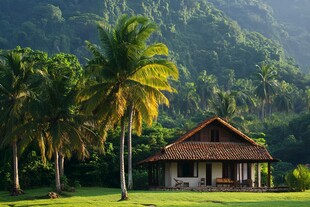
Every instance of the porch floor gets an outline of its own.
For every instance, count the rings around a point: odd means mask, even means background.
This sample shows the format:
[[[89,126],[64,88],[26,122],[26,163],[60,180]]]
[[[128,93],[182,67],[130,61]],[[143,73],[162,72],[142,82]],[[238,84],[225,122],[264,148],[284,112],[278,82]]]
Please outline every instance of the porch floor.
[[[204,186],[200,186],[198,187],[152,187],[148,188],[151,190],[168,191],[188,191],[207,192],[287,192],[289,191],[288,187],[273,187],[269,188],[265,187],[222,187]]]

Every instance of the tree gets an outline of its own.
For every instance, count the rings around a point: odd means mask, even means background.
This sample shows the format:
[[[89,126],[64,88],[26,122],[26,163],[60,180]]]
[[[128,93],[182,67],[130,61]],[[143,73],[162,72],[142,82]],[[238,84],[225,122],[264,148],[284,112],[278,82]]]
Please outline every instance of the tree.
[[[159,91],[169,87],[168,77],[172,76],[177,79],[178,73],[176,66],[169,60],[153,58],[158,55],[164,56],[168,55],[168,49],[164,44],[159,43],[148,45],[146,43],[152,33],[157,30],[157,26],[145,17],[139,16],[128,17],[127,15],[123,15],[117,20],[116,24],[113,28],[109,25],[103,24],[98,27],[100,39],[101,49],[92,44],[87,41],[87,46],[94,56],[88,63],[87,68],[91,70],[90,79],[92,81],[87,89],[80,93],[80,99],[83,103],[85,113],[90,113],[96,115],[101,126],[102,131],[105,132],[119,122],[121,126],[120,147],[120,176],[122,193],[121,200],[127,199],[128,195],[125,181],[124,162],[125,115],[131,105],[137,109],[135,102],[138,98],[130,96],[134,87],[140,86],[153,88]],[[146,96],[142,99],[146,100]]]
[[[256,94],[262,102],[261,107],[261,119],[264,120],[266,113],[266,106],[269,106],[269,115],[271,112],[271,101],[272,94],[273,96],[275,92],[275,88],[277,87],[276,81],[277,73],[275,69],[270,65],[264,64],[260,65],[262,66],[256,66],[259,68],[259,72],[256,75],[257,85],[256,90]]]
[[[144,121],[147,125],[152,126],[153,120],[157,118],[158,114],[158,108],[159,104],[169,105],[169,101],[165,95],[160,91],[163,90],[172,92],[175,90],[167,83],[166,87],[160,87],[160,89],[154,86],[152,87],[144,85],[138,84],[133,85],[130,89],[128,99],[130,101],[128,109],[128,140],[128,189],[132,189],[133,185],[132,170],[132,128],[136,129],[138,135],[141,135],[142,129],[142,121]]]
[[[247,112],[253,112],[253,114],[256,107],[257,100],[255,96],[255,88],[252,82],[252,80],[248,79],[237,79],[234,84],[231,90],[236,92],[236,104],[239,110]]]
[[[236,96],[236,92],[225,92],[221,91],[217,93],[218,97],[218,98],[213,101],[213,107],[217,116],[221,117],[226,121],[228,122],[235,117],[237,109],[236,105],[236,101],[235,96]]]
[[[304,165],[300,164],[292,171],[287,173],[287,174],[285,177],[285,179],[291,191],[298,191],[303,192],[308,189],[309,189],[310,185],[310,171],[308,167]]]
[[[197,89],[200,94],[200,108],[202,109],[206,109],[206,104],[208,99],[212,99],[212,97],[214,97],[216,89],[217,89],[217,78],[213,75],[208,75],[206,70],[204,70],[199,74],[198,79],[198,87]]]
[[[289,84],[284,81],[281,81],[278,88],[279,89],[277,94],[275,97],[275,103],[279,111],[283,111],[287,113],[291,110],[293,109],[293,90],[294,92],[292,85]],[[295,91],[299,91],[297,90],[295,89]]]
[[[86,118],[78,113],[78,106],[76,105],[77,83],[82,74],[82,69],[75,56],[67,54],[58,54],[53,57],[46,60],[43,68],[40,72],[43,77],[40,87],[39,99],[35,102],[34,101],[31,107],[35,109],[32,113],[32,120],[19,129],[24,132],[22,133],[27,134],[35,139],[39,140],[39,146],[42,152],[42,156],[46,156],[49,158],[54,158],[55,173],[56,191],[61,193],[61,182],[60,180],[62,161],[60,157],[71,156],[72,151],[76,151],[79,158],[83,158],[89,155],[87,148],[96,137],[96,133],[92,129],[91,125],[91,120]],[[36,129],[34,134],[33,129]]]
[[[25,123],[29,120],[29,109],[27,105],[34,97],[33,89],[34,73],[33,67],[35,62],[30,57],[34,52],[29,48],[23,48],[17,47],[13,50],[1,54],[2,60],[0,63],[0,97],[1,107],[0,124],[1,128],[4,132],[4,137],[2,141],[1,146],[11,145],[13,150],[13,188],[11,194],[14,195],[18,195],[23,191],[20,189],[18,167],[18,156],[25,147],[18,151],[18,144],[22,139],[21,135],[13,133],[17,128]]]

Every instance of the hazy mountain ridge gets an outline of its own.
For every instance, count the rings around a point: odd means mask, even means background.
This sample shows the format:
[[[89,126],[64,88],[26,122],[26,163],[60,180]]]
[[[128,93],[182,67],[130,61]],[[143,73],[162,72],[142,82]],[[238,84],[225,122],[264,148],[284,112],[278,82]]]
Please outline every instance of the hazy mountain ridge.
[[[256,65],[263,61],[280,62],[286,62],[279,67],[283,80],[298,72],[295,62],[285,60],[284,50],[280,47],[283,41],[280,37],[286,37],[288,33],[274,20],[271,7],[261,0],[252,0],[248,1],[240,0],[231,1],[213,0],[206,1],[196,0],[172,0],[164,1],[160,0],[132,1],[119,0],[115,1],[109,0],[104,1],[94,0],[87,1],[77,0],[71,1],[55,0],[39,1],[3,0],[3,5],[0,9],[0,27],[4,29],[0,31],[0,49],[10,49],[17,45],[26,46],[46,51],[50,53],[67,52],[76,54],[83,62],[83,58],[88,56],[84,43],[85,39],[94,42],[98,41],[96,26],[97,22],[105,19],[111,23],[122,13],[131,13],[146,15],[159,24],[161,32],[155,39],[166,43],[169,47],[174,58],[195,76],[200,71],[206,69],[219,77],[220,81],[224,82],[223,74],[229,70],[234,69],[237,77],[250,77],[256,69]],[[265,37],[270,37],[273,41]],[[252,18],[243,18],[247,16]]]
[[[242,0],[234,0],[229,2],[222,0],[208,0],[212,3],[219,9],[223,11],[228,16],[237,21],[240,26],[250,31],[255,31],[260,33],[267,37],[272,39],[280,44],[285,48],[287,55],[295,58],[298,64],[300,65],[304,72],[309,72],[310,64],[310,54],[309,50],[310,46],[310,16],[308,11],[310,10],[310,2],[306,0],[250,0],[246,1]]]

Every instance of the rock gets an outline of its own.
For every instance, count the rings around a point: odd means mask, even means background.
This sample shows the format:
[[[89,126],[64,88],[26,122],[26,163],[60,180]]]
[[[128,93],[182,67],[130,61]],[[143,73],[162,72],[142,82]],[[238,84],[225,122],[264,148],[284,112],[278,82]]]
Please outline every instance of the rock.
[[[61,197],[55,192],[49,192],[48,195],[49,198],[54,199]]]

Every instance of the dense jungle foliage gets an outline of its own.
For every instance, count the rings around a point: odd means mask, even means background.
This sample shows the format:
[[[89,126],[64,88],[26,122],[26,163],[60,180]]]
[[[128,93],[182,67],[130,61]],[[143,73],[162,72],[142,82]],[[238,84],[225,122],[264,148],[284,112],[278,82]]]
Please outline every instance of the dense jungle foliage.
[[[147,178],[145,169],[136,163],[155,153],[201,121],[214,115],[220,116],[268,148],[273,156],[283,161],[274,165],[274,185],[283,185],[286,173],[300,164],[310,163],[310,155],[308,150],[310,146],[310,44],[309,11],[310,5],[307,0],[236,0],[232,1],[216,0],[137,0],[133,1],[119,0],[73,0],[69,1],[59,0],[33,1],[13,0],[1,0],[0,15],[0,48],[4,51],[14,49],[17,45],[46,52],[51,56],[61,53],[70,53],[77,57],[83,67],[87,64],[91,56],[86,47],[85,40],[99,44],[97,24],[102,21],[114,24],[117,18],[123,13],[147,16],[159,26],[161,31],[152,36],[152,42],[163,42],[168,46],[171,60],[176,61],[180,74],[179,80],[170,82],[179,93],[166,93],[170,101],[170,107],[159,106],[159,117],[152,127],[144,126],[141,136],[133,135],[134,188],[144,188]],[[81,161],[75,152],[65,160],[65,174],[70,185],[97,185],[113,187],[119,187],[119,140],[120,128],[109,132],[104,145],[104,153],[91,149],[89,158]],[[52,161],[48,161],[46,165],[42,162],[39,148],[33,142],[20,157],[20,181],[23,188],[46,185],[51,185],[54,179]],[[2,148],[0,152],[0,188],[6,189],[10,187],[12,181],[11,166],[11,149]]]

